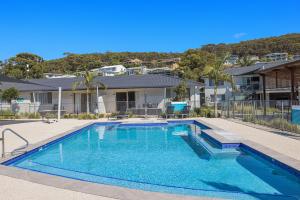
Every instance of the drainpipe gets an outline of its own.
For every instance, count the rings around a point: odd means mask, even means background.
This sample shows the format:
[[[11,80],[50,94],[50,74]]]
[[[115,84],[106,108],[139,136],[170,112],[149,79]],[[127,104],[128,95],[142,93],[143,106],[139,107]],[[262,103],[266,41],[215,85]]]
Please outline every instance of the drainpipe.
[[[97,106],[98,113],[99,115],[100,111],[99,108],[100,110],[99,105],[99,89],[97,85],[96,90],[97,102]]]
[[[36,117],[36,108],[35,107],[36,105],[35,92],[33,92],[33,99],[34,107],[33,105],[34,109],[34,113]]]
[[[59,87],[58,94],[58,122],[61,118],[61,87]]]

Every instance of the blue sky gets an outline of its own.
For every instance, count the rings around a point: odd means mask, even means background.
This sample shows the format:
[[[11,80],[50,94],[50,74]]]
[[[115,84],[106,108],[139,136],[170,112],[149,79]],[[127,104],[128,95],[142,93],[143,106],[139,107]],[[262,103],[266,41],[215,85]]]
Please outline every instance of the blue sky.
[[[33,52],[47,59],[62,57],[63,52],[86,53],[112,51],[149,51],[172,52],[181,52],[191,48],[195,48],[208,43],[231,43],[243,40],[300,32],[300,0],[288,0],[278,2],[274,0],[193,0],[109,0],[104,1],[98,0],[43,0],[38,1],[32,0],[11,0],[0,2],[0,60],[6,59],[20,52]]]

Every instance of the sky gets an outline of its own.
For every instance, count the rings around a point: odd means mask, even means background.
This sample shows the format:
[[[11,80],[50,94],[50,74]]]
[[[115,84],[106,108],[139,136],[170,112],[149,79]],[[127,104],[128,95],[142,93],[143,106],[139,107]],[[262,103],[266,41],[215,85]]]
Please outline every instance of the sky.
[[[289,33],[300,33],[300,0],[292,0],[279,1],[273,0],[105,0],[2,0],[0,4],[0,60],[4,60],[21,52],[29,52],[37,54],[46,59],[52,59],[63,57],[63,52],[80,53],[90,53],[112,51],[116,52],[125,51],[143,52],[148,51],[171,52],[182,52],[190,48],[197,48],[210,43],[233,43],[245,40],[271,36],[276,36]]]

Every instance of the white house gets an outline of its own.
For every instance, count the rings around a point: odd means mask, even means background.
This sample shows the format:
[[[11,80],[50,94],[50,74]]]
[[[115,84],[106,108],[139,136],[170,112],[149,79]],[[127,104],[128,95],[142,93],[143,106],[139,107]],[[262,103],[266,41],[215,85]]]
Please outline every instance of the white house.
[[[94,73],[100,74],[104,76],[113,76],[118,75],[125,74],[127,70],[126,69],[123,65],[114,65],[110,66],[105,66],[100,68],[96,68],[89,71],[94,72],[96,72]]]
[[[174,89],[182,80],[177,77],[155,74],[149,74],[145,75],[120,76],[108,77],[96,77],[94,81],[93,87],[89,94],[89,108],[92,113],[113,113],[121,111],[135,110],[147,108],[155,110],[156,109],[165,110],[165,106],[171,99],[175,97]],[[57,110],[58,102],[58,88],[62,87],[62,101],[61,99],[62,110],[68,113],[79,113],[86,112],[87,108],[86,95],[86,89],[84,85],[79,85],[75,91],[73,87],[73,83],[81,81],[83,77],[77,77],[75,78],[45,79],[33,79],[16,84],[10,83],[0,80],[2,83],[0,86],[1,89],[5,89],[11,87],[16,87],[20,92],[20,97],[25,100],[29,100],[31,103],[35,103],[35,110],[41,111],[46,110]],[[200,88],[203,87],[199,82],[187,80],[188,92],[187,100],[192,108],[200,107]],[[106,87],[105,91],[100,88],[97,89],[97,83],[102,82]]]
[[[277,61],[287,61],[288,59],[288,53],[271,53],[266,55],[265,54],[265,58],[266,58],[274,62]]]

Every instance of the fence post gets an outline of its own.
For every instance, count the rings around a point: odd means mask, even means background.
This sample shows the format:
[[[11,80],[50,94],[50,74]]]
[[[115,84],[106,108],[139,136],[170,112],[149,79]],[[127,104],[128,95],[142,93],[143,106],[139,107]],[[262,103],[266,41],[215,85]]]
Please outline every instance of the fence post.
[[[242,101],[242,119],[244,119],[244,101]]]
[[[253,101],[254,106],[253,104],[254,111],[253,109],[254,112],[255,119],[256,117],[256,101]]]
[[[283,120],[284,118],[284,109],[283,100],[281,100],[281,114]]]
[[[233,113],[233,118],[235,118],[235,101],[233,101],[233,105],[232,109]]]
[[[229,118],[229,111],[230,107],[229,109],[230,104],[229,106],[230,102],[230,100],[228,100],[227,105],[227,118]]]

